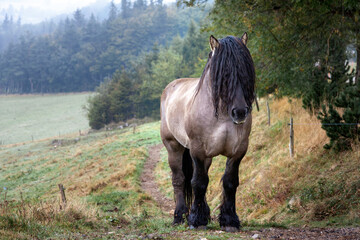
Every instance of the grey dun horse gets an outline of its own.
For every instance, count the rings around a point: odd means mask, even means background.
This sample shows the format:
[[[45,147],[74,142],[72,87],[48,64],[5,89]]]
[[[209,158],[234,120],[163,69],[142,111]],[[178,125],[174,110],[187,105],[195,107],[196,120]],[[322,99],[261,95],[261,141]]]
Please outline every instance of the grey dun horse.
[[[210,211],[205,196],[209,180],[208,171],[214,156],[222,155],[227,157],[225,173],[222,178],[223,188],[223,199],[220,209],[219,222],[222,229],[226,231],[237,231],[240,227],[240,222],[236,213],[235,200],[236,190],[239,184],[238,169],[241,161],[247,151],[252,121],[251,112],[254,99],[255,73],[253,61],[249,51],[246,46],[247,40],[247,35],[245,32],[241,38],[229,36],[218,41],[215,37],[211,36],[210,41],[211,51],[202,75],[200,79],[187,78],[174,80],[164,90],[161,99],[161,138],[168,152],[168,160],[172,173],[172,182],[176,206],[173,224],[182,224],[186,216],[190,228],[205,228],[210,218]]]

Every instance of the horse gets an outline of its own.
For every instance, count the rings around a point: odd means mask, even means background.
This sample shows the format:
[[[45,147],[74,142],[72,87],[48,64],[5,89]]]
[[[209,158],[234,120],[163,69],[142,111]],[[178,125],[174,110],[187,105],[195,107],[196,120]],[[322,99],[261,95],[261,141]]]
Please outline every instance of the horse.
[[[213,157],[220,155],[227,156],[225,173],[222,178],[223,196],[218,219],[222,230],[230,232],[238,231],[240,227],[240,222],[236,212],[235,202],[236,190],[239,184],[238,168],[241,161],[247,151],[252,122],[252,106],[255,96],[254,92],[255,84],[255,71],[253,61],[249,51],[246,46],[248,37],[246,31],[241,38],[230,36],[217,40],[214,36],[210,36],[210,44],[211,50],[206,65],[200,78],[187,78],[177,79],[169,83],[162,93],[160,110],[161,114],[161,127],[160,132],[162,141],[168,153],[168,162],[172,172],[172,183],[174,191],[175,206],[173,225],[184,223],[186,218],[190,229],[205,229],[210,219],[210,210],[205,195],[209,181],[208,172]]]

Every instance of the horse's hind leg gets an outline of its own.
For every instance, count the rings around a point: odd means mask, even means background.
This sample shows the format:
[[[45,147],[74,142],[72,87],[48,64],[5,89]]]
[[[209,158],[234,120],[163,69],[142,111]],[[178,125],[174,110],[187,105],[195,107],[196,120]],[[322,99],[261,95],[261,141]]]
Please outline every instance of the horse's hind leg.
[[[211,164],[212,158],[206,158],[202,160],[192,155],[193,160],[194,164],[194,173],[191,182],[195,198],[192,206],[188,220],[190,227],[193,228],[205,227],[208,223],[210,219],[210,210],[206,201],[206,192],[209,181],[208,170]]]
[[[186,206],[185,185],[185,177],[184,173],[182,169],[183,165],[183,159],[185,148],[181,145],[174,139],[168,139],[163,141],[166,148],[168,152],[168,162],[172,172],[172,183],[174,190],[174,194],[176,206],[174,213],[174,218],[173,223],[174,225],[184,223],[184,215],[188,215],[188,207]]]
[[[239,165],[243,156],[239,158],[229,158],[227,159],[225,172],[222,180],[223,182],[223,201],[220,210],[219,222],[222,229],[229,232],[237,231],[240,227],[240,222],[236,212],[235,202],[236,190],[239,184],[239,180],[238,173]]]

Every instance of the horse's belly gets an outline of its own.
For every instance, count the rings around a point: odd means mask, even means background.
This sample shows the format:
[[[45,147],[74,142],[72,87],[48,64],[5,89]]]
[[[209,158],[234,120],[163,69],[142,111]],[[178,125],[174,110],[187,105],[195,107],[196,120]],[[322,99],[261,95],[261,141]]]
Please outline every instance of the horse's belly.
[[[189,148],[189,142],[190,142],[189,138],[186,133],[184,128],[180,126],[174,126],[171,128],[170,129],[173,134],[173,135],[178,142],[183,146],[187,148]]]
[[[190,141],[188,136],[185,130],[185,119],[184,119],[186,114],[184,109],[181,105],[172,103],[171,102],[168,106],[167,111],[167,119],[168,127],[175,139],[183,146],[187,148],[189,148],[189,143]],[[176,106],[178,107],[173,107]]]

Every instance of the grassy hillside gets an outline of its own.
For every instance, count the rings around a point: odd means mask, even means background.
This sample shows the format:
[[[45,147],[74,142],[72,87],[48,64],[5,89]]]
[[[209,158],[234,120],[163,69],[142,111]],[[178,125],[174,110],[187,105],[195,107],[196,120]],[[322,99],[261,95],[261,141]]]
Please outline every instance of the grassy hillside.
[[[86,103],[89,93],[81,93],[79,94],[67,94],[45,95],[12,95],[8,96],[0,95],[0,145],[4,145],[41,139],[75,132],[89,128],[85,112],[82,108]]]
[[[57,139],[36,141],[15,146],[0,146],[0,236],[6,239],[50,238],[54,239],[75,238],[99,238],[103,239],[148,237],[161,236],[167,239],[188,238],[228,239],[230,237],[251,238],[242,232],[235,234],[222,233],[216,220],[212,222],[207,231],[189,231],[185,226],[171,227],[171,218],[167,213],[163,213],[153,200],[141,187],[140,177],[149,147],[161,143],[159,132],[159,121],[136,127],[136,131],[132,128],[95,132],[79,138],[78,134]],[[272,226],[359,226],[360,198],[360,154],[359,145],[354,145],[354,151],[336,155],[321,148],[327,139],[316,119],[310,117],[301,107],[301,102],[284,100],[270,101],[272,113],[272,124],[268,127],[265,102],[261,102],[261,112],[253,112],[254,120],[249,150],[240,167],[240,184],[237,194],[237,210],[245,231]],[[221,200],[221,187],[220,180],[225,167],[225,158],[219,157],[214,160],[210,170],[210,182],[207,196],[213,217],[219,213],[216,209]],[[161,160],[157,166],[155,175],[163,193],[171,198],[172,192],[170,172],[166,160],[166,151],[161,149]],[[295,127],[295,157],[291,159],[288,152],[288,122],[290,114],[294,117]],[[67,204],[66,208],[61,202],[58,186],[59,182],[66,187]]]

